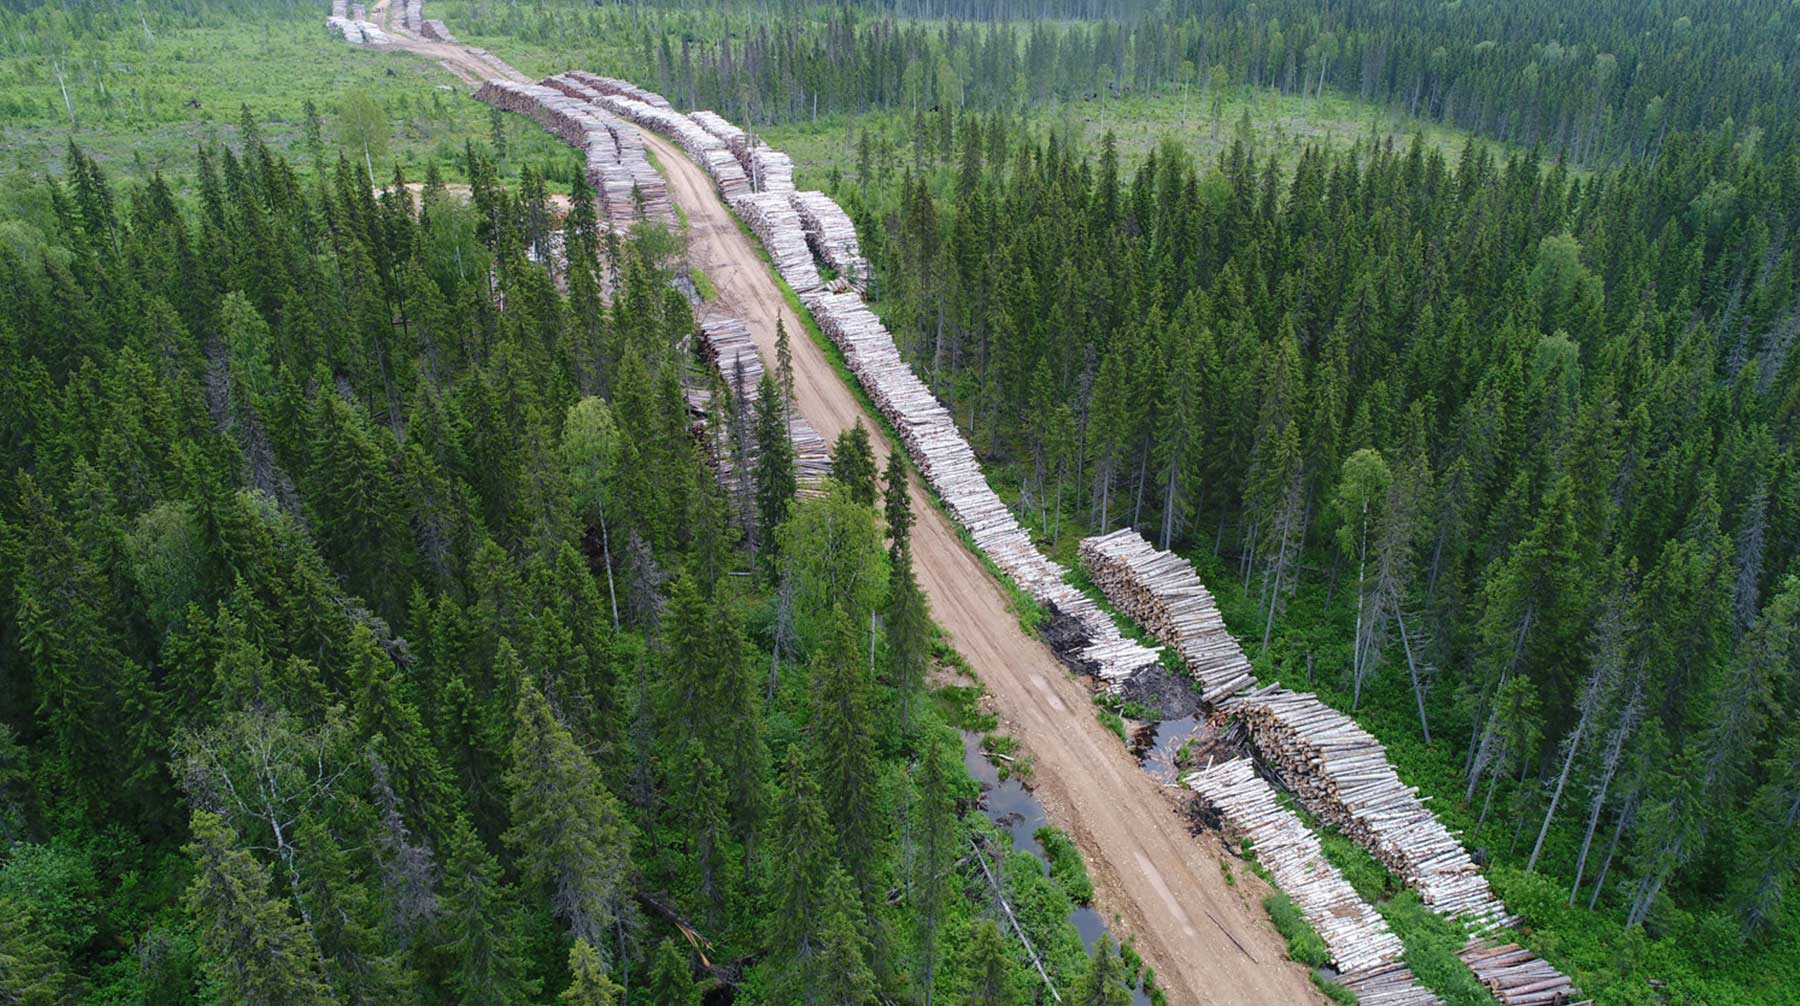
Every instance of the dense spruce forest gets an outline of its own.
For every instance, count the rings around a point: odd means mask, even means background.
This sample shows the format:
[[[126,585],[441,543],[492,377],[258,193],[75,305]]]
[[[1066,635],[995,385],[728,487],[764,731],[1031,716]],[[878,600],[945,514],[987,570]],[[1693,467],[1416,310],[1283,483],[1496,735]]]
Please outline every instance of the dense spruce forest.
[[[1491,861],[1510,900],[1543,905],[1543,945],[1605,970],[1647,934],[1670,952],[1651,965],[1718,977],[1769,968],[1786,975],[1749,994],[1725,979],[1704,987],[1709,1001],[1757,1001],[1791,985],[1796,814],[1800,809],[1800,460],[1794,249],[1800,158],[1730,129],[1666,135],[1651,154],[1602,173],[1579,172],[1536,149],[1502,155],[1475,141],[1450,158],[1419,143],[1308,150],[1291,169],[1256,155],[1249,122],[1219,164],[1195,164],[1173,143],[1125,165],[1106,136],[1093,151],[1015,126],[1006,115],[937,111],[873,137],[859,134],[837,190],[860,217],[889,323],[1051,550],[1067,554],[1080,534],[1134,525],[1157,544],[1186,551],[1236,604],[1239,632],[1264,672],[1325,690],[1373,723]],[[1603,912],[1593,924],[1551,906],[1561,901]]]
[[[553,271],[526,253],[551,239],[543,182],[529,165],[515,191],[499,188],[490,152],[468,147],[466,201],[429,176],[416,199],[400,176],[377,192],[347,159],[302,175],[269,149],[246,114],[243,146],[199,151],[191,204],[160,177],[122,192],[77,148],[67,177],[34,182],[44,243],[26,255],[0,246],[6,466],[0,618],[0,1000],[12,1003],[688,1004],[725,989],[739,1002],[1022,1001],[1028,974],[968,849],[984,832],[954,734],[921,689],[936,644],[911,568],[904,465],[878,476],[866,437],[848,436],[834,454],[834,481],[799,502],[774,379],[733,408],[763,439],[755,473],[761,521],[733,522],[684,397],[694,312],[670,284],[667,233],[601,238],[591,194],[578,185],[562,234],[568,254]],[[1089,960],[1068,920],[1072,898],[1091,898],[1078,859],[1056,880],[1002,842],[989,850],[1016,913],[1063,989],[1129,1001],[1116,951]]]
[[[78,140],[0,189],[0,1004],[753,1004],[1012,1003],[1129,1003],[1133,953],[1087,952],[1067,916],[1093,894],[1071,844],[1048,876],[976,812],[955,729],[980,719],[940,637],[913,576],[904,464],[881,468],[857,435],[834,446],[831,482],[798,492],[779,371],[755,391],[719,386],[689,353],[697,319],[678,233],[608,234],[573,157],[412,81],[404,99],[345,95],[242,116],[174,165],[102,163]],[[437,11],[481,43],[563,54],[786,139],[812,136],[832,152],[800,173],[849,208],[874,269],[872,301],[1046,552],[1068,562],[1081,535],[1130,526],[1194,561],[1264,679],[1303,684],[1364,723],[1483,861],[1534,949],[1604,1004],[1793,1002],[1800,983],[1800,270],[1793,241],[1800,224],[1800,8],[1773,0],[1298,4],[1295,0],[716,5],[444,2]],[[0,122],[141,124],[177,94],[124,91],[103,52],[189,29],[324,16],[289,4],[148,5],[146,10],[42,7],[5,15],[0,68],[35,97],[0,97]],[[1460,131],[1458,142],[1323,139],[1292,158],[1267,149],[1254,117],[1220,120],[1230,97],[1351,101],[1388,125]],[[1172,102],[1184,129],[1227,134],[1219,159],[1196,160],[1175,135],[1145,154],[1046,118],[1051,109],[1109,122],[1138,97]],[[1441,941],[1439,991],[1470,985],[1455,932],[1348,857],[1339,863],[1412,946]],[[757,461],[740,499],[720,487],[699,423]],[[408,178],[382,150],[390,123],[430,170]]]

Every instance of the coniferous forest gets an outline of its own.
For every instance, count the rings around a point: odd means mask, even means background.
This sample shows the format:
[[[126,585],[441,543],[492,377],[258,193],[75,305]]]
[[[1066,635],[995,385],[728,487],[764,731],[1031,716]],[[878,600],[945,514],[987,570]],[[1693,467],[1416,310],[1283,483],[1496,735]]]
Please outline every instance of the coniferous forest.
[[[726,386],[691,351],[713,282],[683,262],[684,234],[648,224],[612,234],[575,158],[495,113],[446,122],[435,151],[393,105],[308,94],[303,115],[242,106],[166,165],[96,158],[91,124],[43,164],[7,163],[0,204],[0,1004],[998,1004],[1131,1002],[1132,948],[1087,953],[1067,917],[1095,896],[1071,840],[1050,832],[1048,875],[981,816],[956,729],[979,724],[978,679],[936,630],[913,568],[906,465],[882,465],[859,430],[832,446],[829,481],[801,489],[786,419],[786,363],[753,389]],[[1800,982],[1800,227],[1800,9],[1781,2],[1214,3],[516,4],[447,0],[434,11],[475,43],[541,60],[572,51],[687,108],[713,108],[799,151],[801,188],[823,188],[849,210],[872,268],[871,301],[1043,551],[1068,563],[1081,536],[1127,527],[1194,562],[1261,677],[1313,690],[1367,727],[1481,861],[1537,951],[1601,1003],[1793,1003]],[[82,46],[137,44],[138,16],[41,7],[5,13],[0,69],[76,110],[110,79]],[[1430,972],[1437,920],[1410,919],[1391,877],[1329,841],[1325,850],[1406,939],[1412,969],[1458,1006],[1495,1002],[1466,975]],[[1345,102],[1388,131],[1274,143],[1242,101]],[[148,5],[140,34],[322,19],[323,8]],[[1160,143],[1125,150],[1112,131],[1158,102]],[[720,480],[706,430],[724,430],[749,478]],[[414,176],[383,151],[390,122],[427,166]],[[1184,141],[1205,132],[1223,152],[1198,158]]]

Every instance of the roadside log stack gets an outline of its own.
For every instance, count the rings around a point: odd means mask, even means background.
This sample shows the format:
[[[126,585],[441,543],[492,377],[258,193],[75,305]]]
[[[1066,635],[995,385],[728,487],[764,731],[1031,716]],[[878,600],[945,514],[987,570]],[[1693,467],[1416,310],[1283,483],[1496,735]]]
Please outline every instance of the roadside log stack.
[[[1458,955],[1503,1006],[1589,1006],[1591,1000],[1575,1001],[1579,993],[1570,980],[1549,964],[1516,944],[1496,945],[1475,939],[1470,942]]]
[[[1298,816],[1280,804],[1272,787],[1258,774],[1251,759],[1239,757],[1216,763],[1184,777],[1183,783],[1196,793],[1202,805],[1216,814],[1224,830],[1252,841],[1256,860],[1268,869],[1279,889],[1287,894],[1323,940],[1334,965],[1346,975],[1376,970],[1401,958],[1403,946],[1382,917],[1366,902],[1325,857],[1318,838]]]
[[[606,97],[567,73],[544,78],[543,84],[587,105],[592,116],[605,125],[604,136],[590,132],[587,144],[589,179],[612,230],[624,234],[637,219],[639,198],[643,201],[645,215],[650,219],[672,224],[675,219],[665,180],[650,164],[642,136],[606,107]]]
[[[741,196],[733,206],[762,243],[778,273],[799,294],[803,296],[819,289],[823,284],[818,272],[799,217],[785,193],[760,192]]]
[[[748,326],[738,318],[720,317],[702,321],[696,348],[703,361],[716,371],[731,395],[742,396],[744,409],[751,408],[757,397],[757,390],[765,371]],[[829,449],[823,437],[790,405],[788,409],[788,427],[793,448],[794,473],[802,495],[813,495],[829,474]],[[721,482],[731,486],[733,463],[728,449],[715,450]],[[747,460],[753,465],[757,457],[753,439]]]
[[[506,111],[525,115],[585,154],[589,178],[608,224],[615,230],[625,232],[638,217],[637,202],[640,198],[646,218],[672,224],[675,216],[663,180],[648,163],[641,136],[611,114],[569,92],[576,86],[554,78],[546,85],[524,84],[498,79],[486,81],[475,93],[476,99]]]
[[[844,278],[861,294],[866,295],[870,266],[861,253],[854,225],[849,216],[835,201],[819,191],[793,192],[791,200],[803,226],[809,243],[819,258]]]
[[[1253,743],[1313,815],[1337,827],[1382,862],[1438,914],[1464,919],[1477,935],[1510,925],[1514,921],[1453,833],[1446,829],[1417,796],[1417,789],[1402,783],[1378,741],[1349,718],[1310,694],[1293,692],[1272,684],[1246,693],[1232,707],[1247,725]]]
[[[1378,741],[1349,718],[1313,696],[1274,686],[1256,688],[1240,648],[1224,626],[1215,603],[1184,559],[1155,549],[1133,530],[1085,539],[1079,548],[1083,563],[1114,605],[1183,657],[1210,706],[1239,715],[1248,728],[1252,742],[1313,815],[1340,829],[1390,869],[1436,913],[1465,920],[1476,934],[1492,932],[1515,922],[1458,840],[1399,778]],[[1495,980],[1532,995],[1550,988],[1572,996],[1572,984],[1547,963],[1516,947],[1483,962],[1498,970]],[[1358,990],[1363,1003],[1385,1003],[1387,984],[1359,974],[1369,993]],[[1518,999],[1516,1006],[1551,1006],[1567,999]]]
[[[972,449],[959,433],[951,416],[900,355],[889,332],[856,294],[819,292],[808,299],[808,307],[825,332],[843,352],[850,370],[897,432],[924,478],[983,554],[1049,611],[1054,624],[1043,627],[1057,655],[1077,670],[1095,676],[1107,690],[1117,692],[1135,675],[1160,665],[1159,652],[1123,637],[1109,615],[1065,580],[1067,570],[1041,554],[1005,504],[987,482]]]
[[[729,200],[750,191],[749,182],[724,141],[706,130],[691,118],[675,111],[659,96],[624,82],[583,71],[571,71],[558,77],[582,87],[587,100],[631,122],[669,137],[677,142],[688,156],[705,169]],[[655,98],[656,102],[645,100],[641,95]],[[657,185],[664,184],[658,175]]]
[[[1356,995],[1358,1006],[1439,1006],[1441,999],[1419,984],[1417,978],[1403,962],[1394,961],[1376,968],[1352,974],[1343,974],[1336,980]]]
[[[421,23],[420,33],[425,39],[447,43],[453,43],[455,40],[442,20],[432,19],[424,19]]]
[[[1202,699],[1216,708],[1224,709],[1233,695],[1255,683],[1252,669],[1236,639],[1229,632],[1213,598],[1200,581],[1189,562],[1173,553],[1156,549],[1135,530],[1129,528],[1082,540],[1078,551],[1082,564],[1115,607],[1145,629],[1153,638],[1176,651],[1199,687]]]
[[[422,12],[423,0],[401,0],[401,23],[405,30],[416,35],[421,33],[423,24]]]

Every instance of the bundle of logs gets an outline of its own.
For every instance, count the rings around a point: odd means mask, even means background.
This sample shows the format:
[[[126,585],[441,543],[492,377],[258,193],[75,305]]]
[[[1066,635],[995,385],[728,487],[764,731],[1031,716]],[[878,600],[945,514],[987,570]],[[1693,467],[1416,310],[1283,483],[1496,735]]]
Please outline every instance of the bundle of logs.
[[[423,24],[422,9],[422,0],[401,0],[401,11],[402,25],[406,31],[416,35],[421,33]]]
[[[421,23],[420,33],[422,37],[431,40],[448,43],[454,42],[455,40],[442,20],[432,19],[424,19]]]
[[[1395,961],[1364,971],[1342,975],[1336,980],[1356,995],[1358,1006],[1437,1006],[1442,1002],[1433,993],[1419,985],[1416,977],[1404,963]]]
[[[703,321],[695,347],[700,358],[716,372],[728,395],[732,408],[743,412],[744,433],[749,433],[747,420],[758,396],[758,388],[765,371],[748,326],[736,317],[716,317]],[[829,449],[823,437],[790,405],[787,418],[793,451],[794,473],[802,496],[816,494],[829,473]],[[720,429],[711,448],[721,483],[729,489],[741,488],[730,442],[731,430]],[[753,467],[757,457],[754,435],[747,435],[743,451],[745,465]],[[709,393],[698,399],[703,403],[711,402]]]
[[[1255,745],[1312,814],[1337,827],[1395,873],[1429,907],[1440,914],[1465,920],[1476,933],[1486,933],[1514,922],[1453,833],[1446,829],[1395,772],[1379,742],[1348,717],[1306,693],[1297,693],[1272,685],[1246,692],[1234,705]]]
[[[819,258],[849,282],[858,293],[866,295],[870,267],[866,259],[862,256],[854,225],[847,213],[834,201],[820,191],[801,191],[792,194],[791,201],[800,218],[809,243]]]
[[[585,154],[589,178],[608,224],[622,233],[638,219],[640,202],[643,217],[670,225],[675,218],[663,178],[649,165],[640,134],[604,109],[583,98],[579,86],[562,78],[550,78],[544,85],[524,84],[499,79],[489,80],[476,91],[475,98],[500,109],[525,115]]]
[[[1200,690],[1202,699],[1217,708],[1223,708],[1233,694],[1255,683],[1251,668],[1235,638],[1229,632],[1213,598],[1200,581],[1189,562],[1170,552],[1158,550],[1133,529],[1127,528],[1110,534],[1085,538],[1079,546],[1080,561],[1114,606],[1149,632],[1152,637],[1177,651]]]
[[[606,105],[609,98],[576,79],[572,73],[546,77],[543,84],[587,105],[592,115],[606,126],[604,136],[590,133],[586,147],[590,181],[605,217],[613,230],[623,233],[638,219],[638,202],[642,202],[645,217],[667,224],[674,222],[674,216],[665,181],[650,163],[641,134],[616,116]]]
[[[707,131],[691,118],[673,110],[662,97],[622,81],[582,71],[572,71],[559,77],[583,88],[586,99],[642,127],[653,130],[674,139],[690,157],[704,168],[729,198],[750,191],[750,184],[724,141]]]
[[[1123,637],[1109,616],[1088,598],[1065,581],[1067,570],[1040,554],[1009,508],[990,487],[970,446],[959,432],[949,413],[901,357],[890,334],[856,294],[821,292],[808,299],[808,305],[821,327],[843,352],[849,368],[900,436],[923,477],[984,554],[1050,612],[1059,627],[1050,640],[1059,656],[1080,672],[1094,675],[1108,690],[1119,691],[1137,674],[1160,666],[1159,652]]]
[[[333,0],[330,14],[326,20],[327,33],[341,37],[351,44],[372,46],[389,44],[393,40],[376,25],[368,20],[363,5],[350,3],[346,0]]]
[[[733,207],[762,243],[778,273],[795,291],[803,296],[820,288],[822,284],[800,220],[786,193],[760,192],[740,196]]]
[[[1495,945],[1477,940],[1469,943],[1458,955],[1503,1006],[1588,1006],[1589,1000],[1575,1002],[1579,993],[1570,980],[1546,962],[1515,944]]]
[[[1187,775],[1182,782],[1195,793],[1203,809],[1218,820],[1232,848],[1240,844],[1230,839],[1249,839],[1257,861],[1268,869],[1279,889],[1286,893],[1322,939],[1332,962],[1342,973],[1355,974],[1380,970],[1402,957],[1403,946],[1382,917],[1357,894],[1338,869],[1326,859],[1317,837],[1298,816],[1280,804],[1273,789],[1257,773],[1251,758],[1232,758]]]
[[[1492,932],[1514,921],[1458,840],[1425,806],[1414,787],[1403,785],[1379,742],[1347,717],[1310,695],[1272,686],[1253,688],[1241,649],[1224,628],[1215,604],[1187,563],[1171,553],[1157,551],[1132,530],[1086,539],[1079,549],[1085,567],[1115,605],[1180,654],[1213,708],[1238,714],[1254,745],[1311,814],[1338,828],[1388,867],[1436,913],[1465,920],[1476,933]],[[1514,988],[1559,990],[1565,999],[1523,999],[1519,1006],[1543,1006],[1565,1002],[1573,986],[1550,965],[1515,947],[1499,957]],[[1392,983],[1364,974],[1352,976],[1368,989],[1352,987],[1364,1003],[1410,1002],[1403,990],[1386,1000]]]

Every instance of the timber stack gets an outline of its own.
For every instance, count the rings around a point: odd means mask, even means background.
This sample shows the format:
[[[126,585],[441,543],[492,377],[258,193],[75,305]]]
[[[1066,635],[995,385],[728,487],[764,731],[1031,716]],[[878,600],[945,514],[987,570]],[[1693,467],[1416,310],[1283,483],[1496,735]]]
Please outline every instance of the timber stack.
[[[792,193],[791,201],[805,230],[808,241],[818,257],[844,278],[861,294],[866,295],[870,266],[861,253],[854,225],[849,216],[837,203],[820,191],[806,191]]]
[[[977,548],[1049,612],[1052,622],[1043,629],[1056,654],[1077,671],[1093,675],[1108,691],[1119,692],[1144,671],[1160,668],[1159,652],[1123,637],[1109,615],[1065,580],[1068,570],[1041,555],[1008,506],[991,489],[972,450],[943,406],[900,355],[891,335],[856,294],[819,292],[808,299],[808,306],[824,331],[843,352],[849,368],[900,437],[917,467],[953,517],[970,535]]]
[[[1579,993],[1570,980],[1549,964],[1516,944],[1497,945],[1476,940],[1470,942],[1458,955],[1502,1006],[1589,1006],[1591,1000],[1575,1001]]]
[[[724,141],[710,133],[689,117],[676,112],[659,96],[624,82],[583,71],[572,71],[558,77],[582,88],[584,99],[638,125],[670,137],[715,180],[728,199],[748,192],[751,186]],[[645,95],[655,98],[656,102],[644,100]],[[664,184],[658,174],[657,185]]]
[[[420,33],[425,39],[447,43],[453,43],[455,40],[442,20],[432,19],[424,19],[421,23]]]
[[[1382,917],[1365,901],[1325,857],[1318,838],[1298,816],[1281,805],[1269,784],[1258,774],[1250,758],[1232,758],[1188,775],[1182,780],[1230,837],[1250,840],[1257,861],[1269,870],[1280,890],[1288,895],[1320,936],[1335,967],[1346,976],[1383,974],[1382,986],[1398,990],[1410,984],[1412,996],[1388,1001],[1440,1006],[1438,998],[1412,981],[1410,973],[1395,972],[1390,966],[1400,960],[1404,947]]]
[[[716,372],[737,407],[749,411],[757,398],[758,387],[765,371],[748,326],[739,319],[726,316],[703,321],[695,345],[700,358]],[[802,495],[815,495],[829,474],[829,449],[823,437],[789,404],[787,408],[788,427],[793,450],[794,473]],[[720,481],[728,487],[734,484],[734,466],[731,452],[726,446],[714,450]],[[753,436],[748,445],[746,463],[754,466],[757,455]]]
[[[1115,607],[1145,629],[1153,638],[1177,651],[1198,686],[1203,700],[1217,708],[1225,708],[1231,696],[1255,683],[1251,666],[1225,624],[1214,599],[1200,581],[1189,562],[1173,553],[1156,549],[1133,529],[1083,539],[1079,548],[1081,563]]]
[[[491,79],[475,92],[476,99],[505,111],[526,115],[569,144],[582,151],[587,161],[589,178],[606,219],[614,230],[624,232],[638,219],[638,204],[641,200],[645,218],[672,224],[675,216],[662,177],[649,165],[641,136],[605,110],[582,99],[568,82],[552,78],[551,86]]]
[[[780,276],[798,293],[803,296],[820,288],[822,284],[800,220],[785,193],[754,193],[741,196],[733,207],[759,239]]]
[[[1351,974],[1343,974],[1336,980],[1356,995],[1358,1006],[1435,1006],[1441,1002],[1433,993],[1418,984],[1417,978],[1403,962],[1395,961],[1376,968]]]
[[[1270,685],[1247,692],[1234,706],[1257,748],[1312,814],[1341,830],[1391,870],[1436,913],[1464,920],[1478,935],[1511,925],[1514,921],[1455,835],[1443,826],[1418,797],[1416,787],[1406,786],[1399,778],[1378,741],[1349,718],[1313,696]]]
[[[415,35],[421,34],[423,25],[422,8],[422,0],[402,0],[401,12],[401,24],[406,31]]]

